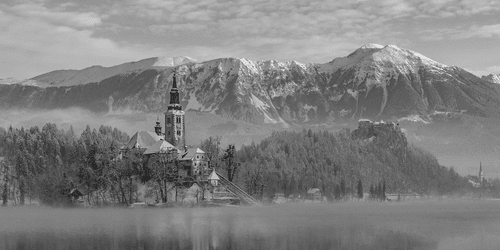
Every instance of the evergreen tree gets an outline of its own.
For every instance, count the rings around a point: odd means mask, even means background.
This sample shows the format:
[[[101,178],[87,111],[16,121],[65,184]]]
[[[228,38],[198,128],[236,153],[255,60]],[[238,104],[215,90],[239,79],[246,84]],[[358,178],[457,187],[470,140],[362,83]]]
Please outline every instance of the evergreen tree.
[[[357,195],[358,199],[363,199],[363,188],[361,179],[358,179],[357,188]]]
[[[385,201],[386,197],[386,182],[384,178],[382,186],[381,199],[381,200]]]
[[[346,187],[344,179],[342,177],[340,184],[340,189],[341,197],[342,199],[346,199]]]

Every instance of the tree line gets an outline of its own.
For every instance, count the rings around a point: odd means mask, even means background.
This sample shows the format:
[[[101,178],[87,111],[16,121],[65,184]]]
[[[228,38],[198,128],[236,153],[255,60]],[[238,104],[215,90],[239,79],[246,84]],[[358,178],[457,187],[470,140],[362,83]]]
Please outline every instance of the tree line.
[[[224,172],[237,170],[233,181],[244,187],[249,194],[262,199],[271,198],[277,193],[283,193],[287,196],[304,197],[309,188],[319,188],[329,200],[341,200],[350,197],[363,197],[363,193],[367,193],[372,200],[383,200],[386,193],[394,193],[427,195],[464,194],[470,187],[467,178],[461,176],[451,168],[441,166],[432,154],[422,149],[412,145],[408,145],[402,158],[401,149],[388,147],[375,141],[357,140],[352,138],[350,130],[346,129],[337,133],[332,133],[325,131],[314,132],[310,130],[305,130],[298,132],[275,132],[269,137],[260,142],[244,146],[235,152],[232,166],[228,161],[224,161],[224,157],[228,157],[227,149],[220,149],[218,154],[212,152],[217,138],[206,140],[202,144],[216,162],[218,167]],[[370,188],[363,191],[363,185]]]
[[[399,150],[370,141],[353,139],[349,130],[332,133],[325,131],[314,132],[309,129],[297,132],[276,132],[259,143],[252,143],[237,149],[232,145],[220,146],[221,137],[212,137],[201,142],[200,146],[211,160],[209,164],[258,199],[270,199],[277,193],[282,193],[286,196],[303,197],[310,188],[319,188],[329,201],[351,198],[362,198],[366,192],[372,200],[383,199],[386,193],[419,194],[428,195],[463,194],[470,186],[467,179],[457,174],[453,169],[441,166],[432,154],[412,145],[408,145],[402,158]],[[145,158],[140,151],[131,150],[125,153],[119,149],[130,139],[127,134],[115,128],[101,126],[97,129],[87,126],[80,136],[76,135],[72,127],[66,131],[53,124],[49,123],[40,128],[35,126],[28,129],[20,128],[0,128],[0,191],[3,203],[9,200],[25,205],[27,199],[36,198],[48,205],[65,205],[69,203],[68,195],[75,187],[82,191],[88,204],[129,204],[135,202],[138,196],[137,182],[148,183],[162,202],[166,202],[168,192],[180,186],[183,181],[179,179],[175,154]]]

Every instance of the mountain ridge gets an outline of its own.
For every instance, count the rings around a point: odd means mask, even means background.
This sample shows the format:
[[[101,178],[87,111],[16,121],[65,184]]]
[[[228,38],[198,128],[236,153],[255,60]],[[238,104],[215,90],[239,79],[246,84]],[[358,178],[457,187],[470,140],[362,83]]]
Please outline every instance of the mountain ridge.
[[[348,55],[322,64],[304,64],[296,61],[282,62],[273,60],[253,61],[243,58],[221,58],[200,62],[187,57],[176,60],[152,58],[110,67],[94,66],[79,71],[67,70],[51,72],[35,77],[31,81],[44,81],[49,86],[0,85],[0,107],[41,108],[82,107],[98,112],[128,109],[150,112],[162,112],[168,104],[168,94],[174,70],[178,72],[181,101],[186,110],[209,112],[233,119],[256,123],[277,123],[285,125],[292,123],[316,123],[335,122],[348,119],[365,118],[389,119],[417,115],[424,118],[436,111],[465,113],[485,117],[500,117],[500,90],[497,86],[455,66],[446,66],[416,52],[390,45],[367,44]],[[85,81],[90,83],[80,84]]]

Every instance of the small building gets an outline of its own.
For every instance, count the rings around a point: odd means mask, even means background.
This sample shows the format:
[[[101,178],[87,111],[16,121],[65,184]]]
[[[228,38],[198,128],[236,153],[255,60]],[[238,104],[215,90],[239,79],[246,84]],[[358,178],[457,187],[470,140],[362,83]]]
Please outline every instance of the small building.
[[[311,200],[317,200],[321,201],[322,199],[322,192],[317,188],[312,188],[308,190],[307,193],[306,199]]]
[[[74,188],[73,189],[72,188],[68,194],[69,197],[71,202],[74,203],[80,203],[80,197],[84,196],[83,195],[83,193],[78,190],[80,189]]]
[[[214,186],[215,187],[219,185],[219,181],[220,179],[215,171],[214,169],[208,178],[209,183],[210,181],[210,185]]]
[[[208,167],[209,163],[209,159],[205,152],[199,148],[191,148],[180,154],[179,158],[179,162],[185,171],[186,170],[189,176],[205,178],[209,175]]]

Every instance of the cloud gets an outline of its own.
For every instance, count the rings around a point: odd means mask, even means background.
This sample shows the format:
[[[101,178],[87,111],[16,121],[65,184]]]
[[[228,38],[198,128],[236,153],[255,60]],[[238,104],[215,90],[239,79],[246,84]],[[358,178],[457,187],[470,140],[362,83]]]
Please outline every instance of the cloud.
[[[499,36],[495,24],[478,22],[472,28],[428,26],[433,28],[421,31],[420,22],[431,22],[475,15],[492,14],[500,11],[500,1],[440,0],[382,0],[378,1],[358,0],[341,0],[337,1],[319,0],[309,1],[289,0],[228,1],[214,0],[128,0],[117,3],[105,1],[99,5],[81,2],[67,2],[60,6],[48,1],[30,2],[14,5],[0,4],[0,28],[2,32],[0,39],[0,77],[42,74],[48,69],[81,68],[96,64],[111,65],[152,56],[189,56],[203,60],[209,55],[220,57],[228,55],[256,60],[270,59],[283,60],[301,60],[305,62],[320,62],[348,54],[361,45],[369,43],[408,45],[418,38],[424,41],[436,41],[448,39],[483,38],[494,38]],[[26,68],[11,66],[12,62],[25,65],[31,73],[26,73]],[[415,33],[411,27],[417,27]]]
[[[473,25],[467,28],[458,27],[452,28],[432,29],[419,31],[420,36],[420,40],[427,41],[452,40],[466,39],[475,38],[500,38],[500,24],[494,24],[490,25],[483,25],[481,26],[477,25]]]
[[[483,0],[423,0],[421,1],[415,1],[416,10],[415,14],[420,17],[433,18],[447,18],[459,16],[468,16],[482,14],[488,14],[500,11],[500,2],[497,1]]]
[[[475,25],[471,26],[468,30],[464,30],[456,31],[455,33],[451,34],[450,38],[455,39],[464,39],[476,37],[479,38],[500,38],[500,24],[495,24],[493,25],[485,25],[481,26]]]
[[[61,7],[53,9],[49,9],[41,5],[35,4],[21,4],[8,8],[11,13],[20,17],[28,19],[46,21],[58,25],[63,25],[80,28],[91,27],[97,26],[101,24],[101,20],[100,16],[96,13],[90,12],[80,12],[66,11],[64,7],[71,6],[66,4]]]
[[[110,39],[95,36],[95,29],[101,25],[101,20],[96,13],[84,12],[66,12],[61,9],[52,10],[36,4],[30,5],[24,4],[10,7],[3,5],[0,11],[0,28],[1,32],[0,41],[0,78],[13,77],[22,79],[57,69],[66,69],[70,67],[79,69],[97,64],[117,64],[132,58],[141,59],[147,54],[143,50],[124,44],[120,44]]]

